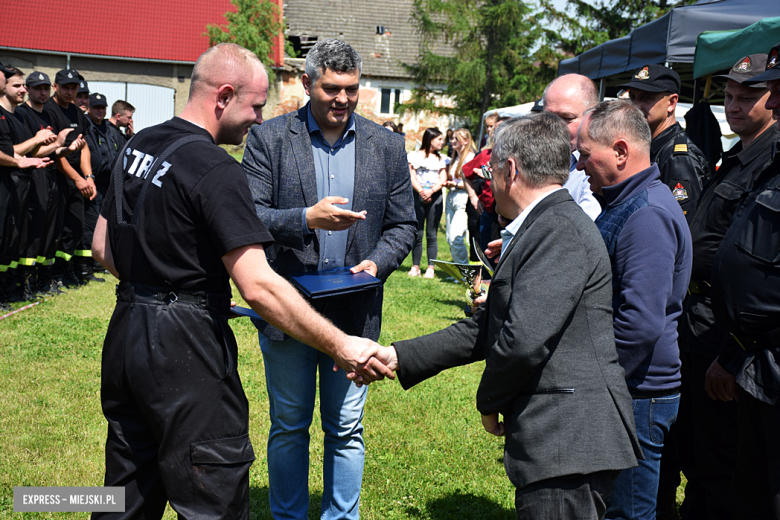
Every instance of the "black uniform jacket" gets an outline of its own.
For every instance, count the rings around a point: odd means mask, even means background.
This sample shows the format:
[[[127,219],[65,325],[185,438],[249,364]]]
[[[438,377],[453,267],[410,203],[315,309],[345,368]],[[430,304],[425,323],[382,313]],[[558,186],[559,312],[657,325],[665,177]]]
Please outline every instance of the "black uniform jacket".
[[[713,267],[712,288],[712,300],[715,317],[732,335],[730,343],[737,356],[722,355],[726,366],[737,367],[737,383],[755,398],[771,405],[780,405],[780,144],[776,144],[775,159],[767,170],[770,175],[767,181],[747,197],[718,249]]]
[[[683,210],[689,224],[695,212],[702,185],[709,177],[709,169],[706,157],[689,138],[679,123],[675,123],[652,140],[650,153],[652,162],[656,163],[661,173],[661,181],[669,187]]]

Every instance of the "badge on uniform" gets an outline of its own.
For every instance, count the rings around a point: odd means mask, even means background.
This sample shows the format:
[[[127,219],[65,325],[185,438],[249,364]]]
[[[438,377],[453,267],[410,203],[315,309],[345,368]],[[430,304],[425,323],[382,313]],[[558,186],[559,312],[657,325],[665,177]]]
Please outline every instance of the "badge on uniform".
[[[637,73],[633,78],[641,80],[645,80],[649,79],[649,73],[648,68],[646,65],[644,68]]]
[[[681,183],[678,183],[672,191],[672,192],[676,200],[680,203],[684,202],[689,199],[687,191]]]
[[[751,72],[752,68],[750,57],[746,57],[739,63],[734,66],[733,69],[736,72],[746,73]]]

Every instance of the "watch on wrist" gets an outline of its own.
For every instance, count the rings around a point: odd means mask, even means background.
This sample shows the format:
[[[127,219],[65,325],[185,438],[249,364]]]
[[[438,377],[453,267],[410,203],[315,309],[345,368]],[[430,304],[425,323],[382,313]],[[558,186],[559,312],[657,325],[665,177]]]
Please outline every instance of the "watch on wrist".
[[[83,178],[87,179],[91,178],[93,179],[95,178],[93,174],[89,174],[91,175],[87,175]]]

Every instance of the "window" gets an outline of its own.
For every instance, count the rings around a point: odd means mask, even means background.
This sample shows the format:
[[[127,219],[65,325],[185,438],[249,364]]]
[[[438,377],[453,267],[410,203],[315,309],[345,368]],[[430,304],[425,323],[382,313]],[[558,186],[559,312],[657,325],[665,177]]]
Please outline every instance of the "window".
[[[380,113],[385,114],[394,114],[394,105],[401,102],[402,89],[382,88],[381,91],[381,98]]]

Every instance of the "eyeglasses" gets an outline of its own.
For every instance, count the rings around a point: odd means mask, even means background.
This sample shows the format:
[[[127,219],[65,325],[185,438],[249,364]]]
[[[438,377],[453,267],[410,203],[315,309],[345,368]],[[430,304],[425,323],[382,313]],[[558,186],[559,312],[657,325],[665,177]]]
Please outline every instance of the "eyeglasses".
[[[489,163],[488,165],[482,165],[481,168],[483,176],[486,180],[491,180],[493,176],[493,173],[492,168]]]

